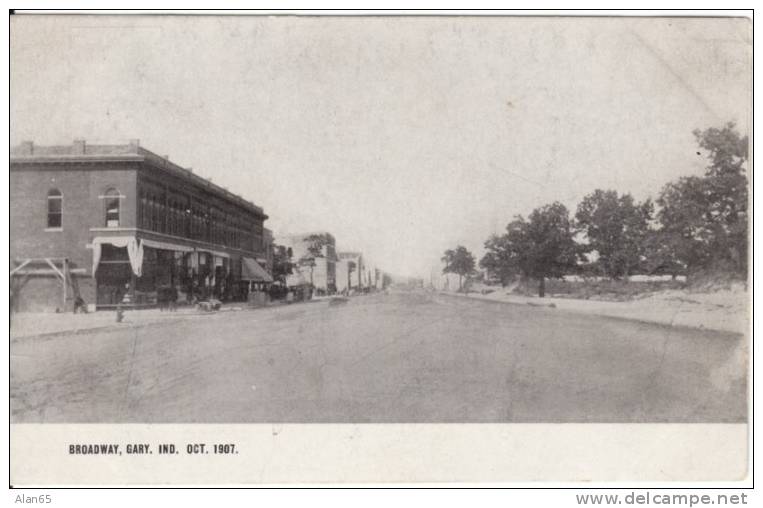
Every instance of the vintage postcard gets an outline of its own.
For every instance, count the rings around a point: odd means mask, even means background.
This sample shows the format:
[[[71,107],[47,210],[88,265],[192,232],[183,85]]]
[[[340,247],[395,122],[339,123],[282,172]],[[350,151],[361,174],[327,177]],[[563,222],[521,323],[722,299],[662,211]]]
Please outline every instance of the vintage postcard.
[[[746,17],[415,16],[23,14],[10,15],[10,481],[12,485],[133,485],[588,481],[741,481],[748,475],[751,278],[750,250],[752,86],[752,22]]]

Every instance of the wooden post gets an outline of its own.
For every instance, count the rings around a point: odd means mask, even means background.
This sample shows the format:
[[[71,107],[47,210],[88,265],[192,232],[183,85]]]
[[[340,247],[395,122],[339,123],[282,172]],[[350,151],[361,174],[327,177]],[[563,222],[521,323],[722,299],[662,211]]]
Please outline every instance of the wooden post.
[[[62,308],[63,312],[66,312],[67,291],[68,267],[68,259],[64,257],[63,262],[63,306]]]
[[[43,258],[44,261],[50,266],[54,273],[58,275],[62,279],[63,283],[63,308],[65,311],[66,301],[66,279],[64,274],[56,267],[54,262],[53,262],[52,258]],[[63,268],[65,269],[66,265],[64,264]]]

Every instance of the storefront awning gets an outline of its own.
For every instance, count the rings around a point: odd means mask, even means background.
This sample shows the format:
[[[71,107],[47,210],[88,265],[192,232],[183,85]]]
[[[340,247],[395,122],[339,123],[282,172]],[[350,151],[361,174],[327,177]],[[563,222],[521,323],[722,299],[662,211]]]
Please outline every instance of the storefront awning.
[[[156,249],[180,252],[203,252],[211,254],[218,258],[231,258],[230,254],[202,247],[196,247],[170,242],[147,239],[139,239],[133,236],[103,236],[94,238],[87,248],[92,248],[93,258],[92,273],[94,278],[100,262],[101,254],[101,245],[108,244],[121,248],[126,246],[131,267],[134,274],[139,277],[142,275],[142,270],[144,247]],[[254,265],[249,271],[253,277],[244,280],[272,282],[272,278],[255,260],[248,258],[243,259],[248,260]],[[243,273],[247,273],[245,268]]]
[[[203,247],[195,247],[187,245],[183,245],[171,242],[150,240],[151,239],[141,239],[141,244],[145,247],[149,247],[157,249],[184,252],[195,252],[193,251],[208,253],[220,258],[230,258],[230,254],[223,252],[214,250]]]
[[[273,282],[273,279],[267,271],[252,258],[244,257],[242,259],[242,275],[240,279],[259,282]]]
[[[195,249],[193,247],[174,243],[160,241],[156,241],[148,239],[142,239],[141,243],[144,247],[148,247],[156,249],[175,251],[184,252],[191,252]]]
[[[135,237],[129,236],[108,236],[104,237],[94,237],[90,245],[93,253],[92,275],[94,278],[100,262],[101,254],[101,245],[108,244],[121,248],[126,247],[131,267],[134,274],[139,277],[142,275],[142,268],[144,251],[142,246]]]
[[[221,258],[229,258],[231,257],[228,253],[209,249],[201,247],[198,247],[196,250],[199,252],[205,252]]]

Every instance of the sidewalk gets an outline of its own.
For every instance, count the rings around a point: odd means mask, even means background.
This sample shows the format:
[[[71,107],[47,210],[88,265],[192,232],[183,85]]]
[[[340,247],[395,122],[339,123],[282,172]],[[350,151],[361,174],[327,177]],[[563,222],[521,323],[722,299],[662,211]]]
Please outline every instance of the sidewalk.
[[[176,321],[196,317],[217,315],[217,314],[248,309],[245,304],[224,306],[221,310],[214,312],[205,312],[192,307],[181,308],[173,312],[156,309],[124,310],[122,322],[116,322],[116,310],[99,311],[86,314],[62,313],[18,313],[11,316],[10,336],[11,340],[41,336],[65,334],[73,334],[103,329],[130,328],[155,323]]]
[[[107,330],[138,327],[159,323],[168,323],[188,319],[220,316],[231,312],[250,311],[270,309],[287,309],[303,303],[328,303],[329,299],[323,299],[298,302],[288,305],[284,302],[275,302],[263,307],[257,307],[249,306],[245,303],[234,303],[226,304],[218,311],[205,311],[192,307],[182,307],[173,312],[156,309],[125,310],[122,322],[116,322],[116,310],[97,311],[86,314],[62,313],[16,313],[11,318],[10,337],[11,341],[27,338],[89,332],[100,330]]]
[[[641,299],[619,302],[547,297],[546,298],[528,297],[506,294],[505,290],[499,289],[492,293],[486,294],[471,293],[467,294],[441,292],[450,296],[520,305],[540,306],[595,315],[668,325],[746,334],[748,330],[748,315],[747,294],[688,294],[678,291],[669,291],[652,295]]]
[[[186,318],[200,313],[194,309],[182,309],[175,312],[162,312],[157,309],[147,309],[143,310],[125,310],[122,322],[116,322],[116,311],[101,311],[84,314],[62,313],[15,313],[11,318],[10,334],[11,340],[36,336],[55,335],[64,333],[73,334],[86,331],[109,328],[127,328],[152,323]]]

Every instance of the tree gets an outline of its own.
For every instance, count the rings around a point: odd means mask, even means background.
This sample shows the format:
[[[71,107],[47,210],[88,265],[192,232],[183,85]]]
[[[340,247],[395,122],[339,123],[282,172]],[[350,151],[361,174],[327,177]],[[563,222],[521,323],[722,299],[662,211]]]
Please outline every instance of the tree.
[[[728,122],[722,129],[710,128],[703,131],[696,129],[692,132],[700,147],[708,152],[711,164],[708,168],[708,175],[717,175],[727,173],[738,175],[744,171],[744,166],[748,158],[749,140],[747,136],[741,137],[737,131],[733,122]]]
[[[300,258],[299,262],[300,266],[305,266],[310,268],[310,283],[312,287],[314,284],[314,271],[317,264],[315,259],[324,257],[324,246],[333,245],[333,237],[327,233],[316,233],[306,236],[303,241],[307,244],[307,252]]]
[[[517,275],[521,270],[517,261],[515,252],[509,247],[507,235],[491,235],[484,245],[486,252],[480,261],[479,266],[487,271],[489,277],[495,277],[499,278],[503,287],[507,285],[511,279]]]
[[[577,225],[585,233],[588,243],[587,247],[589,251],[595,251],[598,255],[596,264],[604,274],[615,279],[630,274],[641,265],[645,252],[645,243],[649,230],[649,225],[653,212],[652,200],[647,200],[642,203],[636,203],[630,194],[619,195],[616,191],[598,189],[586,196],[578,206],[576,216]]]
[[[460,245],[453,249],[449,249],[444,252],[444,256],[440,259],[446,264],[442,273],[454,273],[459,275],[459,291],[463,290],[463,285],[462,281],[464,276],[467,276],[473,273],[475,268],[475,257],[464,247]]]
[[[285,283],[286,276],[291,274],[294,266],[292,259],[293,254],[291,249],[281,245],[273,245],[273,278]]]
[[[507,225],[506,233],[500,240],[488,241],[492,250],[486,263],[496,263],[498,270],[506,274],[517,273],[539,281],[539,297],[545,297],[545,279],[551,277],[561,277],[576,267],[580,251],[573,237],[574,232],[567,208],[560,203],[556,202],[534,210],[526,220],[520,215]]]
[[[535,210],[529,216],[527,225],[519,229],[509,231],[509,240],[518,245],[518,258],[525,273],[539,281],[539,297],[545,297],[545,279],[550,277],[559,278],[575,268],[579,255],[580,250],[573,238],[573,229],[567,208],[559,202],[555,202]]]
[[[709,162],[704,176],[685,177],[667,184],[662,190],[657,202],[660,209],[657,215],[663,237],[674,249],[673,254],[690,272],[696,269],[724,265],[746,276],[747,269],[748,231],[748,183],[746,173],[749,139],[738,134],[733,123],[728,123],[724,127],[693,131],[699,147],[706,151]]]
[[[746,274],[747,269],[748,231],[748,182],[745,174],[749,153],[749,140],[747,136],[742,137],[735,129],[735,124],[730,122],[722,128],[709,128],[704,131],[696,130],[693,133],[700,147],[707,152],[710,163],[705,172],[706,195],[708,208],[706,216],[713,232],[711,245],[714,261],[729,262],[738,272]]]
[[[325,246],[333,244],[333,238],[327,233],[320,233],[318,234],[312,234],[305,237],[304,241],[308,244],[306,257],[312,256],[313,258],[322,257],[324,256],[323,251]]]
[[[686,267],[678,253],[680,252],[683,243],[682,239],[666,231],[660,230],[650,230],[647,235],[644,245],[645,260],[643,267],[648,274],[670,274],[674,280],[677,275],[684,272]]]
[[[659,208],[657,216],[660,226],[658,237],[660,244],[652,246],[649,256],[654,256],[657,250],[662,250],[663,255],[683,266],[685,270],[691,271],[708,264],[712,256],[711,247],[713,232],[711,223],[705,217],[708,205],[706,191],[706,180],[700,177],[692,176],[681,178],[664,186],[657,200]]]

